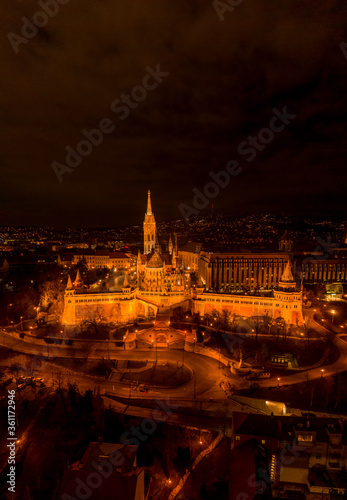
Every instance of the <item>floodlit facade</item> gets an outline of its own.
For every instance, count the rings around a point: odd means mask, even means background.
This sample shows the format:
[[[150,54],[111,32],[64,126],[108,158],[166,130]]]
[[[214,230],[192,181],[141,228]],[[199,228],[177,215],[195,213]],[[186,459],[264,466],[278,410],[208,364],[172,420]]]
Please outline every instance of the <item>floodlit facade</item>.
[[[150,192],[148,192],[147,207],[144,223],[144,254],[139,253],[137,259],[132,268],[124,256],[118,256],[122,261],[123,273],[113,271],[107,283],[102,287],[92,287],[87,290],[80,277],[73,282],[69,279],[65,294],[63,321],[66,325],[77,325],[84,320],[98,317],[110,322],[118,323],[129,322],[141,317],[154,318],[159,307],[182,307],[183,311],[190,310],[201,315],[209,314],[214,310],[221,311],[226,310],[241,316],[269,316],[273,318],[282,317],[287,324],[301,325],[303,321],[302,310],[302,291],[298,290],[292,274],[289,255],[282,253],[268,255],[236,254],[209,254],[202,252],[199,244],[187,245],[180,253],[170,238],[168,252],[162,252],[157,238],[155,217],[152,211]],[[244,283],[252,284],[248,293],[234,294],[231,283],[239,284]],[[267,289],[270,284],[273,290],[267,294],[255,293],[256,287],[261,288],[261,284]],[[191,284],[190,275],[194,271],[199,277],[198,284]],[[105,262],[99,266],[108,267]],[[90,265],[96,265],[96,259]]]

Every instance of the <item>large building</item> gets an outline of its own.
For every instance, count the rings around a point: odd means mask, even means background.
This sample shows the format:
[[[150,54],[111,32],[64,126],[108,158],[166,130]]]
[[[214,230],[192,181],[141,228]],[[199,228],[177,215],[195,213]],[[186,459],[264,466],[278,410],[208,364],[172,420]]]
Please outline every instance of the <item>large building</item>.
[[[90,270],[99,268],[120,269],[130,268],[133,263],[131,255],[120,251],[90,250],[81,250],[74,253],[63,253],[58,255],[58,264],[62,267],[70,267],[81,262]]]
[[[289,255],[281,252],[275,253],[213,253],[201,252],[200,256],[199,267],[200,276],[207,290],[227,292],[243,288],[247,288],[254,289],[259,288],[270,289],[276,287],[289,261]]]
[[[186,246],[180,252],[170,239],[167,252],[162,250],[157,237],[155,216],[152,211],[150,192],[148,192],[147,209],[144,222],[144,243],[143,254],[139,252],[136,263],[132,269],[124,258],[122,264],[123,272],[114,266],[107,283],[96,284],[88,289],[84,286],[79,273],[74,283],[69,279],[65,294],[65,302],[63,320],[66,325],[77,325],[85,320],[97,317],[116,323],[132,321],[141,316],[153,318],[160,307],[178,307],[198,313],[202,315],[224,310],[243,316],[269,316],[275,318],[282,317],[289,324],[298,325],[302,324],[302,292],[298,289],[292,274],[289,256],[282,252],[275,254],[210,254],[200,251],[200,246],[196,244]],[[199,282],[191,284],[191,272],[198,273]],[[92,261],[95,267],[97,261]]]
[[[232,445],[232,465],[230,483],[229,498],[236,498],[240,491],[246,491],[249,496],[241,497],[249,499],[267,498],[308,499],[344,499],[347,495],[347,478],[346,473],[347,461],[346,428],[343,419],[334,418],[282,416],[248,414],[235,412],[233,418]],[[264,460],[261,468],[257,462],[260,452]],[[248,476],[255,479],[251,481],[240,482]],[[263,497],[258,495],[266,492],[267,496]],[[239,487],[246,486],[246,490]]]

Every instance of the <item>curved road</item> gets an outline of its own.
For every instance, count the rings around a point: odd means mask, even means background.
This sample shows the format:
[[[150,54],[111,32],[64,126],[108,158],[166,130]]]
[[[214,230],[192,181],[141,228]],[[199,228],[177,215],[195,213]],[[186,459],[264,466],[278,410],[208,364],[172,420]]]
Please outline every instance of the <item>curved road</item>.
[[[200,396],[213,389],[213,397],[225,398],[225,392],[218,386],[222,376],[222,371],[218,368],[219,364],[217,360],[185,351],[180,350],[164,349],[157,348],[157,360],[158,364],[165,361],[181,366],[184,355],[184,365],[196,374],[183,386],[171,388],[152,388],[148,397],[166,397],[170,391],[170,397],[193,399],[195,390],[196,396]],[[45,357],[48,362],[56,357],[60,357],[73,359],[77,357],[83,358],[85,356],[76,356],[76,349],[67,347],[43,346],[29,343],[11,336],[3,329],[0,334],[0,343],[6,347],[18,352]],[[119,396],[129,397],[129,384],[100,379],[100,383],[97,378],[76,374],[65,375],[70,381],[76,381],[81,388],[89,388],[98,387]],[[156,353],[154,349],[146,350],[111,350],[105,349],[96,349],[87,359],[107,359],[109,355],[112,360],[155,361]],[[147,397],[135,391],[134,396],[139,397]],[[235,380],[240,378],[233,376]]]
[[[191,380],[183,386],[172,388],[152,388],[148,397],[131,389],[132,395],[137,398],[166,397],[170,392],[170,397],[182,399],[192,399],[195,393],[196,397],[212,397],[218,399],[226,399],[225,391],[220,388],[219,383],[224,377],[217,361],[208,357],[184,351],[184,364],[195,373]],[[347,343],[336,334],[334,341],[340,352],[338,360],[333,364],[324,366],[324,371],[320,368],[314,368],[281,377],[279,382],[276,377],[256,381],[260,387],[278,386],[290,385],[336,374],[347,369]],[[29,343],[11,336],[6,330],[2,329],[0,333],[0,343],[18,352],[42,356],[46,358],[65,357],[72,359],[76,357],[77,350],[69,347],[59,347],[50,345],[44,346]],[[118,396],[129,397],[129,384],[102,380],[98,381],[93,377],[76,374],[65,375],[72,381],[76,381],[81,388],[85,389],[97,387]],[[110,350],[106,349],[97,349],[88,359],[95,359],[108,358],[122,360],[141,361],[145,360],[155,361],[156,354],[155,350]],[[158,364],[165,361],[180,365],[182,364],[183,356],[182,350],[158,349]],[[312,319],[312,311],[307,311],[304,316],[311,319],[317,332],[325,336],[328,331]],[[240,387],[245,387],[247,383],[241,377],[231,374],[232,383]]]

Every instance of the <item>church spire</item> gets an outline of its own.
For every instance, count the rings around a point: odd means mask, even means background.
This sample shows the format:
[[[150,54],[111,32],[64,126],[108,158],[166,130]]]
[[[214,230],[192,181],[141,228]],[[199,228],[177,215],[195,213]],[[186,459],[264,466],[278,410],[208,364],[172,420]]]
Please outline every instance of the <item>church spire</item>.
[[[155,239],[156,231],[156,225],[154,215],[152,211],[151,202],[150,192],[148,189],[147,211],[145,215],[145,218],[143,226],[144,230],[144,254],[147,254],[153,251],[156,243]]]
[[[151,201],[150,190],[148,190],[148,194],[147,207],[147,215],[152,215]]]

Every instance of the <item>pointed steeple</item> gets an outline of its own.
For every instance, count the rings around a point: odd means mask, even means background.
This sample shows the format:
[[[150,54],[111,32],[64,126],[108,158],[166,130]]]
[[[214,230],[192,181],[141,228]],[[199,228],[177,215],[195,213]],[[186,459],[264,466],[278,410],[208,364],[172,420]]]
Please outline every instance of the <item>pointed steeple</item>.
[[[77,288],[81,287],[83,286],[83,282],[80,272],[79,268],[77,271],[76,277],[74,282],[74,286]]]
[[[287,261],[287,263],[283,273],[280,281],[283,282],[293,283],[294,281],[291,269],[291,265],[289,261]]]
[[[168,250],[171,255],[173,252],[173,244],[171,234],[170,235],[170,236],[168,244]]]
[[[155,246],[155,242],[156,224],[154,215],[152,211],[151,202],[150,191],[148,191],[147,211],[145,215],[145,219],[143,224],[144,234],[144,254],[148,254],[148,253],[152,252]]]
[[[148,194],[147,207],[147,215],[152,215],[151,201],[150,190],[148,190]]]
[[[124,280],[123,284],[123,288],[126,288],[130,287],[128,279],[128,274],[126,271]]]
[[[73,290],[74,288],[72,282],[71,277],[69,274],[67,285],[66,290]]]
[[[159,253],[161,252],[161,248],[160,247],[158,237],[156,232],[155,234],[155,252]]]
[[[291,269],[291,265],[290,261],[287,261],[287,263],[280,280],[278,284],[280,289],[285,290],[289,290],[294,291],[296,287],[296,283],[293,277],[292,271]]]

